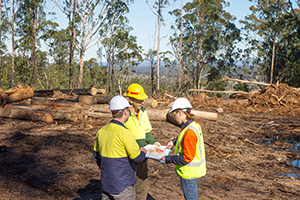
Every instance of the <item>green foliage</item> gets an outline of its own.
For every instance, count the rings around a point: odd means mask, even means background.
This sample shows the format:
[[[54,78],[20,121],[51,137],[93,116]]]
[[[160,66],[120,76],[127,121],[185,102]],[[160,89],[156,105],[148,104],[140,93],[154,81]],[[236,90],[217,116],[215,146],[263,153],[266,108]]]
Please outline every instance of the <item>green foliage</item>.
[[[195,1],[186,3],[184,7],[183,25],[182,64],[183,74],[188,77],[190,77],[188,84],[184,83],[183,87],[191,86],[194,88],[200,88],[202,80],[202,76],[207,73],[211,66],[218,65],[218,70],[220,70],[224,73],[230,73],[232,67],[235,59],[239,55],[239,51],[235,51],[236,45],[240,40],[240,32],[232,22],[235,18],[225,11],[223,8],[227,5],[225,1],[221,0],[205,0],[203,1]],[[173,48],[175,52],[179,52],[180,33],[181,23],[181,11],[177,9],[169,13],[176,16],[176,26],[172,27],[174,33],[170,40]],[[213,81],[213,75],[209,81]],[[211,88],[213,84],[208,83]]]

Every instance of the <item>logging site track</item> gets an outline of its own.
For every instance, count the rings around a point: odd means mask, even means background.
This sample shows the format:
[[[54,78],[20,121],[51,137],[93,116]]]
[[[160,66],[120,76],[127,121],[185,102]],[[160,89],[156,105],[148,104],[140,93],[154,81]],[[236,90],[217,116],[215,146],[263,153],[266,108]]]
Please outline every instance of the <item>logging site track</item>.
[[[300,154],[299,150],[300,118],[266,113],[231,112],[228,110],[220,114],[217,121],[204,121],[205,126],[204,135],[207,165],[207,175],[198,180],[198,188],[201,199],[299,199],[300,193],[300,171],[299,166]],[[0,199],[100,199],[101,188],[100,183],[100,172],[92,156],[92,151],[96,133],[101,127],[110,121],[106,118],[85,122],[75,123],[56,121],[50,124],[16,119],[0,118]],[[172,164],[166,165],[149,159],[149,179],[148,186],[150,195],[156,199],[184,199],[179,178],[176,174]],[[180,128],[166,122],[152,121],[153,128],[152,132],[155,138],[164,145],[180,133]]]

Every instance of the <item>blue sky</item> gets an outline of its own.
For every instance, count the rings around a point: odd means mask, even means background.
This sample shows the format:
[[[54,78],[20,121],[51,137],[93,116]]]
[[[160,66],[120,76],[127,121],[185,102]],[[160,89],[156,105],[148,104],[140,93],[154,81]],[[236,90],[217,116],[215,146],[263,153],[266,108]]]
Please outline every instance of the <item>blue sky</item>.
[[[157,20],[155,16],[151,11],[149,7],[144,0],[135,0],[134,4],[130,5],[130,12],[127,16],[130,21],[130,26],[134,29],[131,33],[131,35],[137,36],[138,45],[143,47],[145,53],[149,48],[154,48],[154,38],[156,23]],[[166,51],[171,49],[168,45],[168,39],[171,34],[170,27],[174,21],[174,17],[169,15],[168,12],[172,10],[181,8],[181,0],[177,0],[177,1],[168,7],[163,10],[163,14],[165,21],[165,25],[161,29],[161,37],[167,36],[161,40],[161,46],[160,51]],[[237,20],[243,19],[246,15],[250,14],[249,7],[253,4],[247,0],[226,0],[230,3],[230,7],[224,9],[229,12],[237,18],[236,23],[237,27],[241,28]],[[54,10],[57,14],[57,21],[60,25],[61,28],[65,28],[67,20],[63,14],[61,14],[61,11],[56,8],[53,9],[53,3],[50,1],[48,1],[48,11]],[[86,53],[85,60],[88,60],[93,57],[96,57],[96,53],[98,48],[97,45],[90,49]],[[153,4],[154,0],[149,0],[151,7]],[[184,5],[186,2],[190,2],[193,0],[184,0]],[[157,38],[155,38],[155,49],[157,45]]]
[[[144,0],[136,0],[136,3],[130,6],[130,13],[127,15],[130,20],[130,24],[134,29],[130,34],[137,36],[138,43],[146,52],[149,48],[153,48],[154,39],[153,36],[155,33],[155,26],[157,20],[155,16],[151,11],[149,7]],[[171,50],[167,43],[168,43],[168,39],[171,34],[170,26],[174,22],[175,18],[169,15],[168,11],[181,8],[181,0],[177,0],[177,2],[173,4],[169,7],[163,10],[163,15],[165,19],[165,23],[166,25],[161,28],[161,37],[169,36],[161,39],[161,46],[160,50],[163,51]],[[247,0],[229,0],[230,7],[226,8],[225,10],[233,15],[237,18],[236,23],[237,27],[241,28],[237,20],[243,19],[246,15],[250,14],[249,8],[252,4]],[[184,4],[192,1],[184,0]],[[149,0],[150,2],[154,2],[154,0]],[[155,40],[157,44],[157,35]],[[157,47],[157,45],[154,46]]]

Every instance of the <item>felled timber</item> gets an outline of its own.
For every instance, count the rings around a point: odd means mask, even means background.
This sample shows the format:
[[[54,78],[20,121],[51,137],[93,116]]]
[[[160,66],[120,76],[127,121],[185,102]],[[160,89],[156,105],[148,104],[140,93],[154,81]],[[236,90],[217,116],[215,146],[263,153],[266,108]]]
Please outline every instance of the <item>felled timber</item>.
[[[112,98],[113,97],[105,96],[96,96],[97,100],[97,104],[109,104],[109,103]]]
[[[31,103],[32,105],[36,105],[53,106],[55,110],[56,109],[74,108],[72,109],[78,108],[88,110],[100,111],[104,112],[108,112],[109,105],[107,104],[92,104],[94,105],[80,103],[78,102],[70,102],[63,100],[53,100],[42,98],[32,98]]]
[[[8,104],[3,108],[10,109],[26,109],[30,110],[43,111],[48,113],[52,115],[53,119],[58,120],[63,120],[68,121],[77,122],[79,118],[84,118],[79,114],[75,112],[77,111],[71,110],[71,114],[70,112],[66,112],[62,110],[61,111],[57,110],[53,110],[53,107],[49,106],[37,105],[16,104]]]
[[[97,98],[96,96],[88,95],[79,95],[78,98],[78,102],[88,104],[97,104]]]
[[[236,93],[241,94],[248,94],[248,92],[238,91],[214,91],[210,90],[198,89],[191,89],[188,91],[193,92],[200,92],[209,93],[213,93],[228,94],[238,94]]]
[[[51,114],[47,112],[43,111],[34,110],[17,108],[12,109],[0,108],[0,116],[3,117],[9,118],[22,119],[36,121],[41,121],[49,123],[53,122],[53,118]]]
[[[34,92],[32,88],[30,87],[25,87],[21,88],[12,88],[3,92],[6,94],[7,94],[7,102],[13,102],[20,101],[25,99],[32,98],[34,96]]]
[[[0,95],[3,91],[2,88],[0,88]]]
[[[174,115],[172,113],[168,113],[167,116],[167,121],[177,126],[182,126],[178,124],[176,120]],[[199,124],[202,130],[203,133],[205,130],[205,126],[204,122],[200,119],[197,118],[196,120],[198,124]]]
[[[1,107],[5,106],[6,102],[7,104],[8,99],[8,95],[6,93],[2,92],[0,95],[0,105]]]
[[[252,81],[244,80],[236,79],[232,79],[228,77],[225,77],[221,80],[226,81],[231,81],[238,82],[243,84],[247,83],[248,84],[253,84],[266,86],[270,86],[272,84],[267,83]]]
[[[162,110],[156,109],[147,109],[147,112],[150,120],[159,121],[163,121],[167,120],[167,116],[169,109]],[[218,114],[216,113],[202,111],[192,110],[191,113],[195,115],[198,118],[203,119],[210,120],[214,121],[218,119]]]
[[[145,100],[144,101],[144,105],[147,109],[147,107],[156,108],[158,104],[157,100],[153,99],[147,99]]]
[[[92,95],[101,94],[105,94],[105,89],[97,89],[93,87],[92,88],[80,89],[68,89],[50,90],[44,90],[34,91],[34,96],[37,97],[48,97],[53,95],[54,91],[60,91],[62,93],[70,95],[74,94],[77,95]]]

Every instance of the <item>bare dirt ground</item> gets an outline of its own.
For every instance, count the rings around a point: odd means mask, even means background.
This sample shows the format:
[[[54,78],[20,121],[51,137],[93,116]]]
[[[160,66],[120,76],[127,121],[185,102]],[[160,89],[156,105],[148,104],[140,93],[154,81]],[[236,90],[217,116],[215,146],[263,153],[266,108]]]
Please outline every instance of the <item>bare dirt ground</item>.
[[[289,103],[287,99],[282,98],[278,100],[283,95],[272,91],[279,98],[267,99],[264,92],[251,98],[250,104],[241,104],[237,101],[229,103],[217,98],[208,99],[201,96],[195,96],[190,98],[194,107],[199,110],[215,112],[219,107],[225,111],[220,113],[217,121],[205,121],[204,137],[205,143],[207,166],[207,175],[198,180],[199,199],[300,199],[300,152],[299,148],[300,126],[300,106],[299,96],[293,96],[293,102]],[[92,151],[96,133],[101,127],[110,121],[106,118],[90,121],[73,123],[60,121],[50,124],[14,119],[0,118],[0,199],[71,199],[75,200],[100,199],[101,186],[100,181],[100,172],[92,156]],[[172,164],[166,165],[149,159],[149,194],[154,198],[159,200],[168,199],[184,199],[179,180]],[[163,144],[178,136],[180,128],[167,122],[152,121],[153,128],[152,133],[157,140]],[[285,97],[292,97],[286,91]]]

